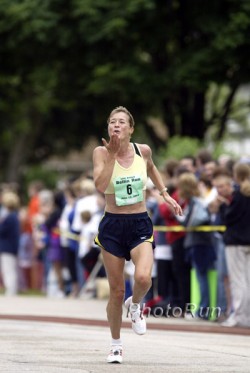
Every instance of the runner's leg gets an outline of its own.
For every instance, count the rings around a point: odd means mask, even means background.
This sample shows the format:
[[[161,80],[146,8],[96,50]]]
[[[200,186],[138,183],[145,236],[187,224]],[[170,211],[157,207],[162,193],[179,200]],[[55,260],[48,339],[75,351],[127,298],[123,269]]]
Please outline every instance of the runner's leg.
[[[149,242],[144,242],[131,250],[130,255],[131,253],[131,258],[135,266],[134,283],[133,290],[132,303],[140,303],[143,298],[151,287],[152,280],[151,279],[151,275],[153,263],[153,253],[152,244]]]
[[[122,306],[124,299],[125,290],[124,277],[124,269],[125,259],[117,257],[102,249],[103,260],[106,271],[110,289],[110,293],[109,300],[107,306],[107,315],[110,327],[111,333],[113,339],[119,339],[122,320]]]

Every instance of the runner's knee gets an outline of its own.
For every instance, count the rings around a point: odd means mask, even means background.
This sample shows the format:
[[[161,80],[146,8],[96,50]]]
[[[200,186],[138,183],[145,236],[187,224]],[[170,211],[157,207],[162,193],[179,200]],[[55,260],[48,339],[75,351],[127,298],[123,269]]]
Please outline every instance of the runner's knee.
[[[135,274],[135,275],[134,279],[137,284],[138,285],[142,288],[148,288],[150,287],[152,282],[151,275],[142,273],[138,274]]]
[[[125,289],[120,287],[110,287],[110,299],[111,299],[117,302],[118,303],[122,303],[124,299],[125,291]]]

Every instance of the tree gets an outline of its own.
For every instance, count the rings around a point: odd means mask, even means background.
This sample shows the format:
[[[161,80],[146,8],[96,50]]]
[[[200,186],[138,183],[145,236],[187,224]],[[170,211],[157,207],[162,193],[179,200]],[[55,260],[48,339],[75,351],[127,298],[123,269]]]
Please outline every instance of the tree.
[[[139,126],[147,132],[155,148],[167,142],[149,126],[149,118],[153,116],[162,119],[170,135],[190,136],[202,139],[206,131],[216,120],[220,126],[222,135],[238,87],[249,78],[250,64],[247,54],[249,49],[250,5],[247,1],[223,0],[219,2],[201,3],[196,0],[110,0],[22,0],[1,0],[0,5],[0,122],[0,165],[6,180],[17,180],[25,163],[39,163],[52,153],[64,154],[72,147],[81,146],[91,136],[101,137],[106,134],[106,116],[113,107],[121,104],[127,106],[134,115]],[[228,86],[228,95],[225,99],[224,110],[217,116],[205,117],[206,94],[211,82]]]

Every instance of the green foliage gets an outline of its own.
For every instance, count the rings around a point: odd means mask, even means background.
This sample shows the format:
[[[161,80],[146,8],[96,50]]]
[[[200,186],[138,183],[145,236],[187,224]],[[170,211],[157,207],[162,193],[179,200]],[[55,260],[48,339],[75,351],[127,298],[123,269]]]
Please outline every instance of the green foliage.
[[[50,189],[54,189],[56,187],[57,179],[57,175],[52,171],[46,169],[40,165],[41,166],[37,165],[29,167],[28,167],[23,174],[23,183],[27,188],[28,184],[34,180],[39,180],[43,182],[46,187]]]
[[[212,144],[210,144],[210,150],[212,151],[213,157],[214,159],[218,159],[221,155],[227,155],[231,157],[232,159],[236,159],[238,157],[233,152],[226,149],[225,148],[223,141],[218,141],[220,142],[215,142]]]
[[[40,165],[29,165],[31,166],[27,166],[23,169],[22,170],[21,175],[19,179],[20,183],[20,193],[23,203],[25,204],[29,201],[29,197],[27,193],[29,184],[33,181],[36,180],[43,182],[45,188],[47,188],[53,190],[56,188],[58,180],[58,175],[54,172],[50,170],[48,170]]]
[[[16,169],[12,173],[18,177],[23,164],[39,164],[52,153],[64,154],[72,147],[80,147],[91,136],[103,137],[106,129],[106,117],[113,107],[120,105],[127,106],[134,115],[137,122],[143,125],[149,116],[160,117],[167,127],[171,138],[176,134],[202,140],[208,128],[214,124],[223,129],[225,117],[207,118],[205,101],[211,81],[220,86],[227,85],[229,92],[250,79],[250,61],[248,57],[250,45],[250,5],[248,1],[228,0],[209,2],[186,1],[123,0],[1,0],[0,5],[0,159],[0,167],[6,175],[11,167]],[[232,99],[224,112],[228,119],[233,103]],[[156,137],[152,137],[153,145],[157,146]],[[163,146],[165,140],[159,139]]]
[[[189,155],[191,156],[195,156],[202,145],[200,141],[198,139],[187,137],[173,136],[173,137],[169,139],[166,147],[159,150],[157,158],[157,163],[162,164],[168,159],[175,159],[179,160],[185,156]]]
[[[218,142],[218,133],[220,129],[220,123],[222,114],[223,116],[225,102],[227,98],[230,93],[230,87],[227,85],[220,85],[212,83],[209,88],[207,92],[206,101],[206,107],[205,116],[206,120],[211,122],[211,125],[206,135],[210,142]],[[232,103],[230,113],[230,120],[235,122],[241,127],[242,131],[248,130],[249,104],[249,97],[248,92],[246,95],[246,87],[244,95],[239,91]],[[223,135],[222,140],[229,136],[227,132]]]

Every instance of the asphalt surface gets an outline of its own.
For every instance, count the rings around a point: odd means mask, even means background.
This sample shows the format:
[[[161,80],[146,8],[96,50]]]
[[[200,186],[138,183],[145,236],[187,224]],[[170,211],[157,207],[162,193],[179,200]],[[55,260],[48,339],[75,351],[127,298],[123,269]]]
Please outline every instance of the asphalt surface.
[[[92,373],[107,372],[127,372],[132,369],[135,373],[164,372],[184,372],[188,373],[205,372],[250,372],[250,329],[244,328],[225,328],[214,322],[188,321],[183,319],[162,317],[158,319],[150,315],[147,319],[148,330],[145,336],[138,336],[132,331],[130,322],[124,310],[122,334],[124,358],[123,364],[106,364],[106,357],[109,351],[110,335],[105,313],[106,300],[88,299],[52,299],[40,297],[25,297],[21,296],[12,298],[0,297],[0,373],[29,372],[59,373],[70,372]]]

